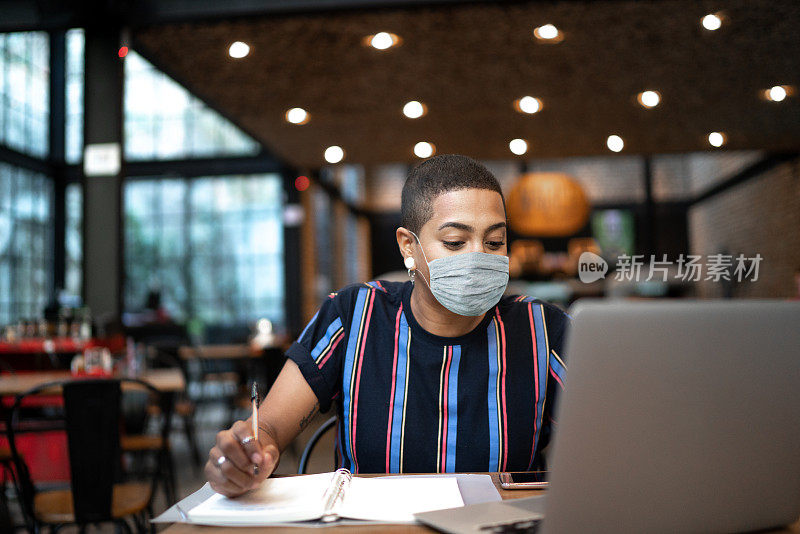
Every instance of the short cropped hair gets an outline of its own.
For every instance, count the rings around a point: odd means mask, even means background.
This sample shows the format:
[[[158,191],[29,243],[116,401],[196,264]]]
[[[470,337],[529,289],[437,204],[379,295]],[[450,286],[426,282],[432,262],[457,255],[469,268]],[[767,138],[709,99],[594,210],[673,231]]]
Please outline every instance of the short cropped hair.
[[[402,190],[401,211],[401,225],[418,235],[423,225],[433,216],[432,206],[434,199],[442,193],[471,188],[495,191],[500,195],[505,211],[505,200],[500,186],[496,178],[486,167],[469,157],[455,154],[444,154],[429,158],[417,165],[410,171]]]

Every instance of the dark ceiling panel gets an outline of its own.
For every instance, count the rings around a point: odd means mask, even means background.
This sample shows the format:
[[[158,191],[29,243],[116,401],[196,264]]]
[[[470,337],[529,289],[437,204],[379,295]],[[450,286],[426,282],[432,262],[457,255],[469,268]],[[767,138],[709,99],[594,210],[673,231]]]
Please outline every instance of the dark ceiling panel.
[[[531,142],[530,158],[607,154],[605,138],[615,132],[626,140],[626,153],[657,153],[705,149],[708,131],[726,131],[731,149],[791,150],[800,147],[800,99],[797,95],[779,104],[759,99],[759,90],[778,83],[800,86],[800,38],[800,3],[793,0],[734,0],[721,3],[689,0],[607,2],[550,2],[479,4],[284,16],[151,26],[135,31],[135,40],[142,53],[260,139],[281,157],[298,166],[320,166],[324,148],[337,143],[347,151],[347,161],[369,164],[415,160],[411,150],[416,141],[433,141],[439,153],[458,151],[481,159],[509,159],[508,140],[519,136]],[[382,52],[361,45],[363,36],[386,30],[402,36],[402,46]],[[565,41],[554,45],[536,43],[530,34],[534,27],[551,21],[565,32]],[[512,101],[528,93],[544,100],[544,110],[532,117],[514,112]],[[701,29],[699,18],[722,5],[729,22],[715,33]],[[664,96],[661,106],[648,111],[635,104],[635,94],[644,89],[657,89]],[[412,99],[424,101],[430,112],[418,121],[405,118],[400,111],[404,103]],[[283,121],[284,112],[295,105],[309,110],[313,119],[301,127]],[[233,40],[249,42],[252,51],[247,58],[232,61],[226,50]]]
[[[139,0],[129,12],[132,22],[139,24],[154,24],[170,22],[192,22],[203,20],[226,18],[227,19],[291,13],[296,14],[301,13],[363,9],[379,9],[414,6],[444,4],[460,4],[485,1],[487,0],[229,0],[222,2],[215,0]]]

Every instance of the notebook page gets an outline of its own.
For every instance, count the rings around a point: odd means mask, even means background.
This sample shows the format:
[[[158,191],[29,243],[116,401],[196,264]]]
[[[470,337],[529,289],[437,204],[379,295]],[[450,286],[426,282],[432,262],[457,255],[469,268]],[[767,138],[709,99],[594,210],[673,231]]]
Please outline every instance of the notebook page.
[[[187,513],[191,522],[209,525],[265,525],[276,522],[300,521],[320,518],[323,510],[323,496],[333,477],[333,473],[320,474],[294,477],[272,478],[265,480],[260,487],[236,498],[231,499],[216,493]]]
[[[398,523],[416,522],[412,514],[441,509],[459,507],[464,504],[455,478],[423,478],[383,479],[354,477],[351,482],[344,501],[337,510],[340,516],[355,519],[382,521]]]

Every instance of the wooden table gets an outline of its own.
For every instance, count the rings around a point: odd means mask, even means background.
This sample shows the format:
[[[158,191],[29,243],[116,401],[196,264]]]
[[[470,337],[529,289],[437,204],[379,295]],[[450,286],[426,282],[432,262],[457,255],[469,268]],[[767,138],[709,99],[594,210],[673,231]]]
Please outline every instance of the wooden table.
[[[75,378],[69,371],[39,371],[35,372],[22,372],[11,375],[3,375],[0,379],[0,396],[10,396],[22,393],[36,386],[50,382]],[[180,369],[168,368],[170,369],[154,369],[146,371],[137,377],[137,378],[149,383],[161,392],[176,393],[185,390],[185,382]]]
[[[257,358],[263,357],[266,351],[274,349],[284,350],[288,348],[288,338],[282,335],[276,335],[270,344],[262,347],[252,345],[248,343],[226,344],[188,345],[179,347],[178,352],[181,359],[188,360],[197,359],[220,360],[229,360]]]
[[[247,344],[216,344],[212,345],[182,346],[178,348],[178,352],[180,357],[185,360],[199,359],[219,360],[260,358],[262,354],[261,350],[254,350]]]
[[[282,336],[275,336],[273,342],[266,346],[255,346],[248,343],[232,344],[217,344],[184,346],[178,347],[178,356],[185,362],[199,362],[200,370],[199,381],[203,383],[222,382],[235,382],[245,398],[249,398],[249,383],[257,379],[263,395],[276,378],[285,360],[286,337]],[[233,412],[237,407],[236,394],[228,398],[231,408],[231,424],[233,421]]]
[[[255,534],[265,531],[276,534],[285,533],[296,533],[309,532],[306,527],[244,527],[240,526],[230,527],[216,527],[176,523],[161,532],[165,534]],[[350,525],[342,526],[325,527],[321,532],[343,532],[356,531],[360,532],[419,533],[436,532],[432,529],[422,525],[380,525],[370,524],[362,527]],[[498,473],[489,473],[503,500],[534,496],[543,494],[541,490],[504,490],[500,487]],[[779,529],[767,532],[800,534],[800,521],[785,529]],[[362,476],[385,476],[383,475],[358,475]]]

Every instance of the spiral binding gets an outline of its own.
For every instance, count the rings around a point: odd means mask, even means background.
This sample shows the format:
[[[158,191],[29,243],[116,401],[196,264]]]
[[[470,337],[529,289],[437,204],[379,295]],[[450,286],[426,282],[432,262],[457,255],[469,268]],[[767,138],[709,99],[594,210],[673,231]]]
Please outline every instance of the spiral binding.
[[[324,502],[324,511],[321,520],[324,522],[329,522],[338,519],[338,514],[334,511],[337,505],[343,498],[347,488],[352,480],[352,473],[347,469],[341,468],[334,472],[334,476],[323,498]]]

